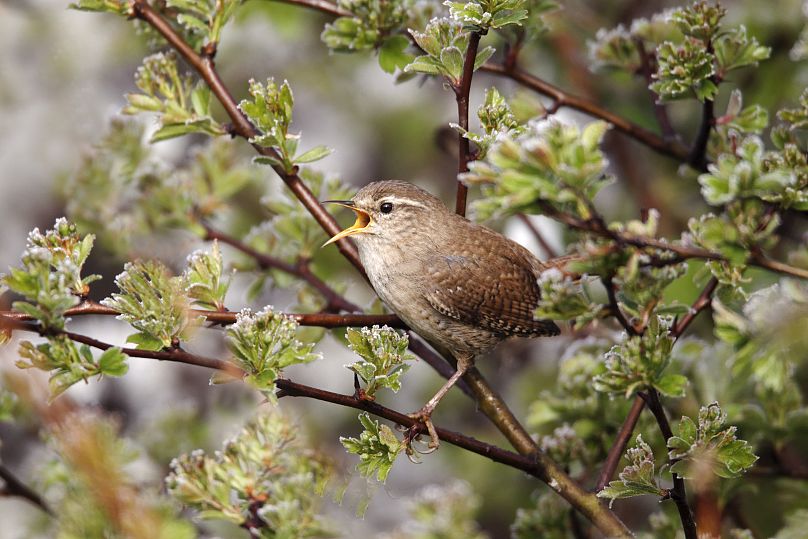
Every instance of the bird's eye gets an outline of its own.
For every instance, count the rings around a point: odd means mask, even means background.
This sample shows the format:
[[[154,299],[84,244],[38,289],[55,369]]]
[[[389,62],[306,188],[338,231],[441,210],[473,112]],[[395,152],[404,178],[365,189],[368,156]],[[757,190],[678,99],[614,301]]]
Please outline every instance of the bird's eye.
[[[381,204],[380,209],[381,212],[386,214],[390,213],[393,209],[393,204],[389,202],[386,202]]]

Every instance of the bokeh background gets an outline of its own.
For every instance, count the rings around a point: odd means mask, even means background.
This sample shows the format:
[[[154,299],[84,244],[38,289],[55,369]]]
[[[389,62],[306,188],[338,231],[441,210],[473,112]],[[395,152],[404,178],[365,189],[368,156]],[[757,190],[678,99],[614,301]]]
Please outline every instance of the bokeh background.
[[[123,107],[125,93],[135,90],[133,74],[148,50],[146,40],[124,19],[69,10],[60,0],[1,0],[0,13],[0,271],[17,263],[29,229],[50,227],[56,217],[65,215],[65,182]],[[401,84],[380,70],[372,55],[330,55],[318,37],[328,16],[282,3],[250,0],[227,29],[216,61],[223,79],[238,97],[244,96],[249,78],[289,80],[296,96],[294,130],[301,131],[307,145],[325,144],[336,151],[315,167],[359,187],[374,179],[398,178],[413,181],[450,202],[454,194],[455,138],[447,123],[457,120],[453,95],[436,80],[414,80]],[[113,413],[144,456],[136,461],[133,474],[144,482],[159,482],[172,455],[198,447],[213,450],[238,430],[260,404],[255,394],[235,385],[210,387],[202,369],[135,359],[126,378],[77,385],[67,393],[72,400]],[[491,537],[506,537],[517,507],[529,500],[536,483],[511,469],[506,469],[446,445],[418,466],[400,459],[385,486],[366,482],[353,472],[341,503],[323,502],[343,536],[375,537],[404,523],[408,499],[429,484],[445,484],[461,476],[480,497],[479,523]],[[551,17],[550,33],[522,54],[523,67],[575,94],[590,97],[608,109],[654,129],[655,123],[648,93],[640,80],[590,71],[586,45],[598,29],[624,23],[679,3],[626,0],[605,3],[593,0],[562,2],[563,10]],[[637,216],[640,208],[664,206],[663,233],[678,237],[689,216],[702,212],[704,204],[691,174],[679,174],[677,164],[616,133],[609,133],[605,146],[618,182],[603,193],[597,203],[612,218]],[[789,60],[789,52],[806,23],[802,4],[796,0],[763,1],[724,1],[730,23],[745,23],[751,34],[773,49],[771,58],[755,70],[743,70],[733,82],[744,90],[745,100],[770,109],[795,102],[808,80],[807,64]],[[557,361],[571,341],[563,336],[552,341],[507,342],[480,365],[522,418],[529,403],[554,377]],[[338,436],[358,433],[355,412],[311,401],[283,399],[280,406],[296,418],[305,436],[347,470],[355,464],[338,443]],[[1,460],[33,484],[50,455],[31,425],[0,423]],[[344,393],[352,391],[352,378],[343,365],[352,361],[350,352],[329,335],[320,346],[325,359],[290,371],[292,378]],[[436,423],[503,445],[464,396],[452,394],[436,413]],[[429,367],[420,362],[406,375],[403,392],[384,397],[396,410],[416,410],[441,383]],[[0,497],[0,539],[31,536],[31,525],[43,517],[21,500]],[[176,267],[201,243],[189,236],[144,239],[138,248]],[[230,309],[271,304],[282,309],[294,304],[294,290],[266,290],[253,301],[247,295],[250,278],[238,278],[228,297]],[[108,295],[124,260],[97,248],[88,269],[105,277],[94,286],[94,298]],[[123,343],[129,328],[109,318],[77,319],[72,327],[110,342]],[[669,107],[675,126],[690,141],[701,115],[692,101]],[[154,150],[170,164],[187,161],[194,138],[157,143]],[[474,78],[472,112],[480,104],[485,88],[495,83],[504,95],[513,96],[517,89],[512,83],[481,73]],[[350,298],[369,304],[373,293],[345,267],[331,277],[346,283]],[[520,221],[490,223],[546,257]],[[0,348],[0,368],[7,380],[20,376],[14,369],[15,346]],[[211,355],[225,353],[215,330],[199,335],[197,345]],[[255,168],[263,193],[279,192],[282,184],[268,168]],[[558,249],[564,249],[563,229],[538,217],[535,222]],[[42,373],[24,372],[36,394],[46,386]],[[225,537],[241,537],[238,529],[208,527],[210,533]],[[246,161],[253,157],[246,143],[233,143]],[[245,214],[261,213],[254,201],[243,200]],[[568,120],[586,122],[585,115],[562,111]],[[726,91],[716,102],[719,113],[726,105]],[[226,260],[237,261],[239,256],[225,249]],[[684,301],[698,291],[681,290]]]

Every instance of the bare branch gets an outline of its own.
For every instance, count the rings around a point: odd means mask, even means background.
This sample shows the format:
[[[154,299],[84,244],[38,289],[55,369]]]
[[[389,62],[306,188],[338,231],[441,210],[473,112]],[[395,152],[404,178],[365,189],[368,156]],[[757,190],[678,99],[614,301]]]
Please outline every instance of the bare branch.
[[[460,85],[454,88],[455,92],[458,112],[458,125],[464,130],[468,131],[469,113],[469,103],[471,84],[474,71],[474,66],[481,37],[480,32],[471,32],[464,61],[462,77]],[[468,164],[471,160],[470,141],[459,131],[458,136],[459,148],[458,153],[458,173],[468,172]],[[468,188],[458,178],[457,182],[456,213],[465,217]]]
[[[606,487],[611,480],[623,455],[641,414],[645,406],[645,402],[640,395],[636,396],[631,408],[608,454],[605,462],[598,479],[596,491],[599,491]]]
[[[489,62],[482,66],[481,70],[512,79],[520,84],[554,100],[554,109],[571,108],[611,123],[616,129],[660,153],[681,161],[686,161],[688,157],[688,150],[678,142],[674,140],[667,141],[658,135],[611,112],[586,99],[568,93],[553,85],[518,68],[510,69],[500,65]]]

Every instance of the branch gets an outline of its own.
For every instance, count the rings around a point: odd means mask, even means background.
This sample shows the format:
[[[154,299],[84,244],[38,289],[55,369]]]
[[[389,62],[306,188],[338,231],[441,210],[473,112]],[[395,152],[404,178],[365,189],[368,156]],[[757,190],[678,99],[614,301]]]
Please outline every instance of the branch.
[[[262,269],[276,269],[297,277],[305,281],[319,292],[327,301],[326,310],[344,310],[350,312],[361,311],[361,308],[346,299],[314,274],[306,263],[302,262],[296,265],[291,264],[282,260],[260,252],[238,239],[215,229],[206,223],[201,223],[205,230],[205,241],[217,240],[222,243],[229,245],[254,259],[258,266]]]
[[[666,106],[659,100],[658,94],[649,88],[649,93],[652,99],[655,115],[665,140],[669,141],[677,139],[677,135],[672,125],[668,115]],[[646,82],[649,86],[653,81],[652,77],[653,71],[651,64],[651,58],[649,54],[645,49],[643,40],[635,37],[634,41],[639,53],[641,63],[640,70]]]
[[[598,479],[596,490],[598,492],[605,488],[612,479],[620,461],[631,438],[642,411],[645,406],[645,402],[641,396],[637,395],[627,416],[608,454]]]
[[[208,55],[202,56],[192,49],[167,21],[148,4],[147,0],[132,0],[132,10],[133,16],[146,22],[165,38],[168,42],[205,81],[221,104],[231,121],[234,134],[249,140],[260,134],[238,107],[234,98],[218,76],[213,59]],[[287,173],[281,166],[274,166],[273,169],[328,234],[333,236],[342,231],[336,221],[324,208],[296,173]],[[364,277],[365,273],[355,246],[346,239],[341,239],[336,243],[342,253],[360,272]],[[278,157],[273,149],[252,144],[257,152],[265,156]],[[308,0],[305,5],[309,5]]]
[[[635,336],[640,333],[630,322],[620,308],[616,296],[615,287],[612,275],[605,277],[600,277],[606,289],[609,302],[609,306],[612,313],[617,319],[621,325],[626,331],[629,336]]]
[[[709,99],[705,99],[702,109],[702,120],[695,140],[687,161],[692,167],[705,172],[707,168],[706,152],[710,133],[715,123],[714,116],[714,102]]]
[[[686,161],[688,157],[688,150],[677,141],[673,140],[668,141],[656,134],[605,109],[586,99],[569,94],[555,86],[518,68],[509,69],[501,65],[488,62],[482,66],[481,70],[508,78],[554,100],[554,109],[565,107],[574,109],[609,122],[618,130],[658,152],[681,161]]]
[[[469,101],[471,84],[474,71],[474,65],[482,33],[473,31],[470,35],[463,66],[462,78],[459,86],[454,86],[458,112],[458,124],[463,130],[468,131]],[[458,154],[458,174],[468,172],[468,164],[471,160],[470,141],[462,132],[458,132],[459,149]],[[456,213],[465,217],[467,197],[467,186],[457,179]]]
[[[632,537],[631,533],[610,510],[600,504],[595,496],[583,490],[548,457],[540,452],[526,456],[514,453],[446,429],[436,427],[439,438],[443,441],[489,458],[494,461],[519,469],[548,483],[552,488],[586,516],[608,537]],[[276,386],[283,391],[281,396],[308,397],[365,411],[407,427],[420,425],[417,420],[373,402],[360,399],[354,396],[335,393],[295,383],[285,379],[275,380]]]
[[[614,240],[617,244],[630,245],[642,248],[650,248],[664,250],[677,254],[678,258],[666,261],[662,265],[677,263],[683,260],[696,258],[708,260],[727,261],[726,257],[722,254],[697,247],[671,243],[666,240],[618,233],[606,227],[601,218],[585,220],[576,217],[559,211],[549,204],[539,201],[543,214],[576,229],[587,231]],[[753,253],[747,263],[783,274],[808,280],[808,270],[796,267],[777,261],[769,259],[760,253]]]
[[[602,490],[611,480],[625,451],[645,404],[645,400],[642,395],[638,394],[635,399],[629,412],[608,454],[597,483],[597,491]],[[670,332],[670,336],[676,339],[680,337],[698,315],[711,304],[711,300],[718,283],[717,279],[711,278],[685,316],[677,322]]]
[[[684,480],[674,473],[672,475],[674,486],[671,493],[671,497],[675,503],[681,519],[686,539],[698,539],[696,527],[692,512],[688,504]],[[665,412],[655,388],[650,387],[646,395],[646,403],[656,419],[660,429],[666,442],[673,436],[672,431]],[[672,465],[678,460],[674,459],[669,463]]]
[[[546,239],[542,233],[527,215],[521,213],[516,216],[527,226],[546,254],[548,259],[553,259],[558,257],[559,255]]]
[[[351,327],[359,327],[377,325],[384,325],[401,329],[407,329],[406,325],[395,315],[342,314],[324,313],[301,314],[297,313],[278,313],[290,317],[302,326],[311,326],[328,328]],[[101,315],[116,316],[121,312],[97,303],[86,301],[78,306],[65,311],[65,316]],[[189,309],[189,314],[204,317],[207,321],[224,325],[232,324],[236,322],[237,313],[232,311],[212,311],[197,309]],[[27,314],[14,311],[0,311],[0,320],[31,321],[35,319]]]
[[[354,17],[354,14],[346,10],[345,10],[334,4],[325,0],[279,0],[280,2],[310,8],[335,17]]]
[[[22,497],[52,517],[56,516],[53,511],[40,495],[21,481],[4,466],[0,464],[0,478],[4,484],[0,491],[0,495]]]

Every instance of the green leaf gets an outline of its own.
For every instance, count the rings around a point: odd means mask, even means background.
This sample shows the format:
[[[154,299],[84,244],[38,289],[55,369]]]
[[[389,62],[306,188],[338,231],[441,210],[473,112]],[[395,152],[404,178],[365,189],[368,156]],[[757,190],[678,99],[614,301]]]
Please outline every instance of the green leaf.
[[[414,56],[406,52],[409,45],[409,41],[405,36],[399,35],[396,35],[384,40],[379,50],[379,65],[387,73],[394,73],[397,69],[401,70],[413,60]]]
[[[655,475],[655,462],[653,453],[649,445],[643,441],[640,434],[636,438],[637,445],[633,448],[628,449],[626,455],[631,464],[625,467],[619,475],[619,479],[614,481],[597,493],[598,497],[610,499],[610,508],[614,500],[648,494],[655,495],[661,497],[665,495],[665,490],[658,486]]]
[[[128,372],[127,356],[117,346],[104,351],[98,360],[98,364],[101,374],[118,377],[122,376]]]
[[[398,455],[406,447],[398,439],[390,428],[385,425],[380,425],[378,421],[373,420],[364,412],[359,415],[359,419],[365,430],[361,433],[359,438],[352,438],[340,437],[340,441],[349,453],[359,455],[360,461],[357,467],[363,477],[370,477],[375,471],[377,480],[384,483]]]
[[[294,158],[295,164],[302,164],[317,161],[331,154],[333,150],[325,146],[321,145],[322,146],[317,146],[301,154]]]
[[[346,335],[350,348],[363,359],[345,367],[356,373],[365,384],[365,392],[368,397],[373,398],[379,389],[388,388],[397,393],[401,386],[400,376],[410,368],[403,362],[413,360],[414,356],[407,353],[408,337],[386,326],[373,326],[372,328],[364,327],[360,329],[348,328]]]

